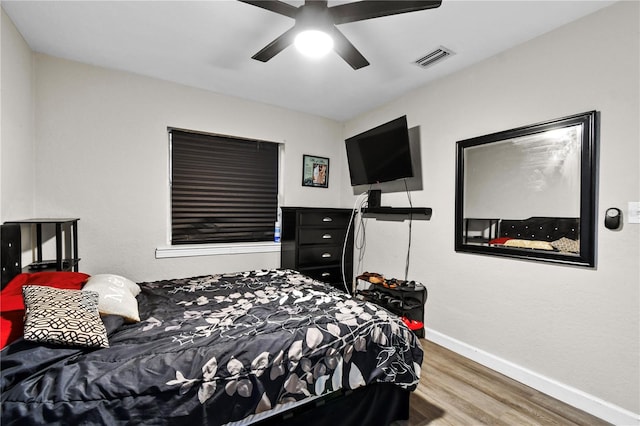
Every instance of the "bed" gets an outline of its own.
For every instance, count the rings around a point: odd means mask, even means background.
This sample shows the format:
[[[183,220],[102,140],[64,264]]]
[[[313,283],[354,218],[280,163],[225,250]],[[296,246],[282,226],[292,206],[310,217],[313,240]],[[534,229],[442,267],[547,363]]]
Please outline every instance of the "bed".
[[[553,251],[567,253],[580,253],[579,239],[580,231],[580,219],[567,217],[531,217],[523,220],[503,219],[499,221],[498,238],[489,241],[490,245],[536,250]]]
[[[423,352],[418,339],[398,317],[375,305],[355,298],[292,270],[276,269],[139,283],[118,284],[121,292],[133,294],[138,311],[117,315],[101,308],[105,293],[47,286],[47,281],[33,284],[34,274],[19,274],[2,291],[20,286],[27,309],[24,334],[1,351],[1,424],[184,424],[297,424],[384,425],[408,417],[410,392],[418,385]],[[100,302],[105,340],[100,336],[78,341],[83,345],[52,343],[31,329],[37,320],[48,322],[58,313],[42,314],[37,303],[53,303],[61,291],[68,302],[72,293],[81,307]],[[79,286],[87,290],[95,276]],[[117,310],[127,306],[121,301],[112,305]],[[106,275],[110,280],[126,278]],[[80,320],[80,328],[91,322]]]

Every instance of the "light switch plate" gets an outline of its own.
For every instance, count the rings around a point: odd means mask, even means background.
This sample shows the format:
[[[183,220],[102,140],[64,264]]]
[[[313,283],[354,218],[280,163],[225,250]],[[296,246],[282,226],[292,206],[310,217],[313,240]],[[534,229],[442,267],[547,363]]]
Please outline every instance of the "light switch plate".
[[[628,202],[628,213],[627,217],[628,219],[628,223],[640,223],[640,202]]]

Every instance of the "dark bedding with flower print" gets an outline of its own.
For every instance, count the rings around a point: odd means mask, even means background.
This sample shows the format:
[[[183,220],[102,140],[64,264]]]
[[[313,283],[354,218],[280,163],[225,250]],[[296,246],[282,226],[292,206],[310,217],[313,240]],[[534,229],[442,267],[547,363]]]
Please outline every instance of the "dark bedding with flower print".
[[[120,325],[115,331],[108,327],[110,348],[96,350],[37,344],[20,339],[1,351],[1,378],[2,424],[85,423],[108,424],[172,424],[189,421],[198,424],[222,424],[268,410],[281,404],[342,389],[354,389],[374,382],[389,382],[412,391],[418,384],[423,353],[419,341],[400,319],[375,305],[354,299],[343,293],[291,270],[271,270],[142,283],[139,298],[141,323]]]

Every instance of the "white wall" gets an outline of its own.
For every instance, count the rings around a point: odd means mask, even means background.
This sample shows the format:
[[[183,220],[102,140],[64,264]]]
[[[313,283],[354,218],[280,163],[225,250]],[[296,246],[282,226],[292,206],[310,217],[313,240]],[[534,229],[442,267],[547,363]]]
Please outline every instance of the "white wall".
[[[410,277],[425,282],[430,292],[426,312],[427,336],[446,336],[515,364],[522,368],[635,413],[640,413],[640,225],[626,223],[619,233],[604,229],[602,217],[606,208],[614,206],[626,210],[627,202],[640,200],[639,63],[639,3],[624,1],[418,90],[345,124],[346,137],[406,113],[410,126],[420,126],[424,191],[412,193],[413,205],[433,207],[433,216],[430,222],[414,222]],[[597,268],[591,269],[454,252],[455,141],[595,109],[601,111]],[[367,252],[362,270],[374,270],[392,276],[403,276],[408,230],[407,223],[367,221]],[[405,194],[382,194],[382,205],[408,206]],[[354,202],[350,189],[344,188],[345,206]]]
[[[127,73],[104,69],[38,54],[36,58],[37,75],[35,88],[37,95],[36,124],[36,209],[39,216],[79,217],[79,246],[82,270],[92,274],[109,272],[122,274],[138,281],[279,266],[279,253],[163,259],[155,259],[155,248],[167,245],[169,217],[168,156],[167,126],[285,143],[284,175],[285,189],[283,205],[337,206],[340,196],[340,170],[330,169],[330,185],[328,189],[301,187],[302,154],[309,154],[337,158],[341,149],[341,125],[329,120]]]
[[[34,73],[31,50],[3,10],[1,14],[1,50],[2,54],[0,87],[1,99],[0,162],[0,222],[34,216],[34,180],[35,174],[34,161],[34,94],[32,90]]]

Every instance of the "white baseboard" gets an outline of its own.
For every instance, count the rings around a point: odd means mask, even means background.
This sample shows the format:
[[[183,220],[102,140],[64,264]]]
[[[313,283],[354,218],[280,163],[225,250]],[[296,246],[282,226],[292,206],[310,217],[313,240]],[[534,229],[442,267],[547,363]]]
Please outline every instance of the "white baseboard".
[[[640,415],[610,403],[580,390],[564,384],[506,360],[433,330],[427,329],[426,339],[446,348],[502,374],[579,409],[618,426],[640,426]]]

